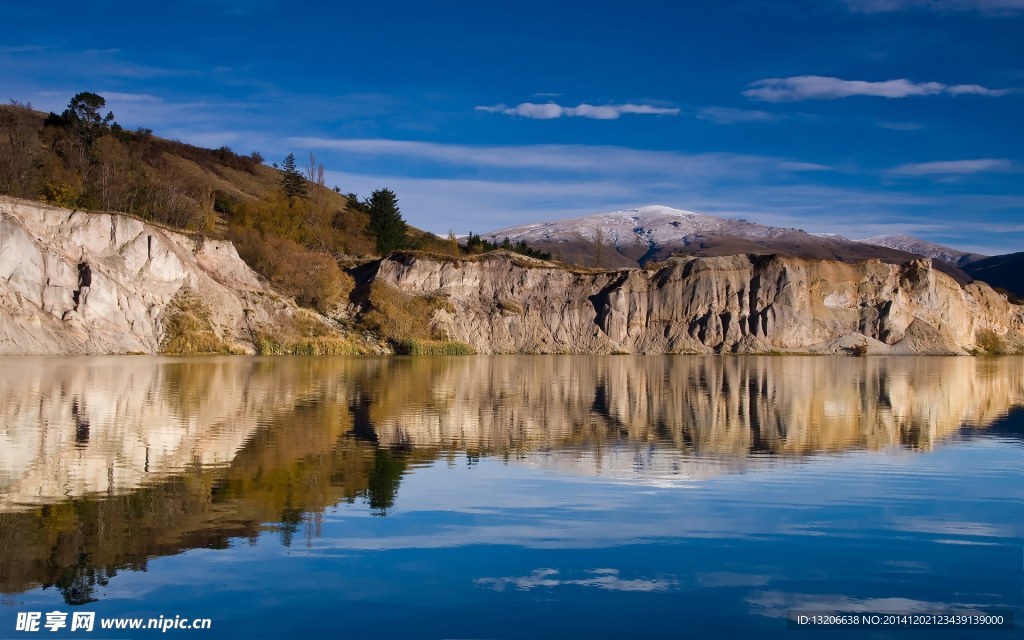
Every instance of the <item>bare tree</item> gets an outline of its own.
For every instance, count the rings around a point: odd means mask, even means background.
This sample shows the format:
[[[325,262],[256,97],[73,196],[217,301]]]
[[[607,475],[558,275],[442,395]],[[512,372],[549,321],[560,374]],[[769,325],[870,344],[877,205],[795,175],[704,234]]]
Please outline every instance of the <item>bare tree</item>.
[[[329,192],[325,185],[325,171],[323,163],[318,163],[314,153],[310,151],[305,171],[305,176],[309,184],[309,195],[306,225],[311,234],[311,240],[315,249],[322,251],[329,251],[331,247],[332,217],[329,212]]]

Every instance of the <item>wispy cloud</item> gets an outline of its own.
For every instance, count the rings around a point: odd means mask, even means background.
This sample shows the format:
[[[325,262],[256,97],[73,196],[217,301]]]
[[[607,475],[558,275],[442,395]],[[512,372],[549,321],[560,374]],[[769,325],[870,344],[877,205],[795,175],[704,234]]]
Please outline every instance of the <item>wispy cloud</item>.
[[[113,100],[123,102],[148,103],[156,103],[163,102],[161,98],[150,94],[138,93],[130,93],[110,91],[102,91],[98,92],[107,100]]]
[[[890,174],[905,176],[959,176],[984,173],[1012,173],[1021,169],[1014,161],[1006,159],[984,158],[978,159],[947,161],[935,161],[900,165],[890,170]]]
[[[866,13],[884,13],[911,10],[929,10],[943,12],[975,11],[984,14],[1004,14],[1024,12],[1024,0],[845,0],[845,4],[851,11]]]
[[[585,173],[597,175],[630,176],[642,173],[651,178],[671,179],[736,175],[741,172],[747,175],[758,175],[828,170],[824,165],[768,156],[716,152],[691,154],[667,151],[643,150],[617,146],[573,145],[482,146],[383,139],[342,139],[300,137],[288,139],[293,145],[318,149],[328,149],[367,156],[388,156],[404,160],[415,159],[452,165],[515,170],[558,171],[568,173]]]
[[[525,102],[514,106],[509,106],[504,104],[476,106],[474,110],[491,113],[497,113],[524,118],[545,120],[566,117],[578,117],[602,120],[612,120],[617,119],[624,115],[677,115],[681,112],[679,108],[628,103],[622,104],[595,105],[582,103],[574,107],[560,105],[554,102],[540,103]]]
[[[679,584],[675,578],[654,578],[624,579],[620,577],[619,570],[607,568],[589,570],[586,577],[571,579],[560,578],[558,569],[545,568],[533,570],[530,575],[488,578],[480,578],[473,581],[479,586],[488,586],[497,591],[503,591],[510,586],[522,591],[527,591],[539,588],[551,588],[561,586],[570,586],[593,587],[604,590],[634,592],[653,592],[677,589]]]
[[[1002,96],[1015,91],[1011,89],[993,89],[975,84],[948,85],[937,82],[915,82],[905,79],[880,81],[846,80],[834,77],[807,75],[765,79],[751,83],[743,94],[749,98],[769,102],[783,102],[813,99],[826,100],[858,96],[883,97],[893,99],[944,94],[951,95],[976,95],[994,97]]]
[[[765,122],[779,120],[780,116],[765,111],[734,108],[728,107],[706,107],[698,110],[697,115],[699,119],[710,121],[719,124],[731,124],[753,122]]]

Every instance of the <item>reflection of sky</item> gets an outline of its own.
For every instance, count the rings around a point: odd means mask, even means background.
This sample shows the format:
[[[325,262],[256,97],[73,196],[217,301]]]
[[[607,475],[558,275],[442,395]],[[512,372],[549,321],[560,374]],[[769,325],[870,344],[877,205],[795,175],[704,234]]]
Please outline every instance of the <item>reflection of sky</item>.
[[[297,533],[291,548],[282,547],[277,532],[268,529],[255,545],[239,540],[227,551],[196,550],[151,561],[147,572],[126,572],[114,577],[90,607],[104,614],[136,612],[208,614],[224,636],[288,637],[303,633],[352,637],[523,637],[652,637],[714,629],[722,638],[737,633],[789,638],[783,618],[789,607],[928,610],[951,607],[1012,609],[1022,616],[1021,544],[1024,539],[1024,449],[1018,441],[977,437],[918,456],[892,451],[810,456],[804,464],[716,477],[685,488],[626,483],[620,478],[580,476],[487,458],[468,466],[464,457],[419,468],[404,477],[394,508],[383,518],[361,503],[327,509],[320,538]],[[38,590],[13,597],[18,610],[63,606],[55,590]],[[1006,638],[1008,632],[986,632],[985,638]],[[0,609],[0,625],[15,612]]]

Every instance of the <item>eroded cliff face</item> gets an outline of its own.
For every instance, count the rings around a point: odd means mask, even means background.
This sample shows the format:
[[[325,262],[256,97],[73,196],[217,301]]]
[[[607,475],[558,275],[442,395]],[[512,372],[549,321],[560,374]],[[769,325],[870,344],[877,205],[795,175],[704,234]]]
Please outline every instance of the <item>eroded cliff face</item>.
[[[382,261],[373,277],[412,295],[444,295],[450,304],[434,313],[432,322],[436,332],[469,343],[480,353],[685,353],[782,351],[840,353],[859,349],[878,354],[963,354],[979,348],[979,343],[997,341],[1003,350],[1016,351],[1024,342],[1024,307],[1013,305],[982,282],[961,286],[923,259],[896,266],[873,261],[854,264],[776,256],[736,256],[705,258],[673,258],[657,268],[599,272],[576,272],[510,254],[494,253],[475,260],[439,260],[415,254],[398,255]]]
[[[674,258],[653,269],[581,271],[498,251],[476,259],[456,260],[401,253],[359,270],[362,290],[377,280],[409,294],[447,300],[428,320],[436,334],[468,343],[479,353],[634,353],[791,352],[899,354],[955,354],[996,350],[1014,352],[1024,349],[1024,307],[1013,305],[982,282],[961,286],[923,259],[896,266],[873,261],[854,264],[776,256],[742,255],[706,258]],[[229,242],[187,236],[120,215],[72,211],[21,200],[0,198],[0,354],[159,353],[177,303],[200,304],[217,339],[235,351],[252,353],[257,336],[293,324],[299,312],[291,300],[277,293],[247,267]],[[82,260],[92,268],[92,285],[85,305],[75,303]],[[324,317],[306,314],[332,331]]]
[[[126,216],[73,211],[10,198],[0,198],[0,354],[59,354],[158,353],[164,334],[165,315],[174,298],[185,288],[192,291],[208,312],[213,330],[234,350],[251,352],[254,332],[286,322],[297,312],[294,303],[273,291],[240,259],[231,242],[189,237]],[[76,305],[74,294],[79,288],[78,263],[87,261],[92,271],[91,287],[85,305]]]

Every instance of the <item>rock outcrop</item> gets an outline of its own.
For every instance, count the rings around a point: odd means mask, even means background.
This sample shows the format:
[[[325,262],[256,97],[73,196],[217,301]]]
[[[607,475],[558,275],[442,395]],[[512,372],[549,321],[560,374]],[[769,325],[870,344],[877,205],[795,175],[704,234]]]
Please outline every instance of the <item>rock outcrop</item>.
[[[165,336],[164,318],[178,294],[189,290],[203,307],[212,330],[234,351],[252,352],[255,332],[288,323],[297,311],[293,302],[273,291],[241,260],[231,242],[186,236],[124,215],[72,211],[28,201],[0,197],[0,354],[74,354],[157,353]],[[85,304],[75,304],[79,283],[78,265],[85,260],[91,268],[92,282]]]
[[[630,269],[614,271],[575,271],[500,251],[474,260],[445,260],[407,253],[382,260],[372,277],[413,295],[446,296],[448,304],[434,313],[432,320],[435,332],[470,344],[481,353],[631,353],[792,352],[898,354],[961,354],[981,350],[1018,351],[1024,343],[1024,307],[1014,305],[982,282],[962,286],[923,259],[896,266],[872,260],[855,264],[777,256],[742,255],[704,258],[673,258],[652,269]]]
[[[856,263],[761,255],[673,258],[653,268],[602,271],[573,269],[505,252],[497,252],[473,259],[451,259],[404,252],[358,269],[357,293],[377,281],[413,295],[445,300],[427,321],[435,335],[467,343],[480,353],[738,353],[795,352],[882,354],[952,354],[1024,351],[1024,309],[979,281],[963,286],[922,259],[895,266],[875,260]],[[0,354],[157,353],[167,341],[168,326],[181,317],[183,304],[202,317],[217,343],[237,352],[252,352],[259,337],[296,324],[296,315],[333,331],[327,319],[296,308],[293,301],[277,293],[245,264],[229,242],[178,233],[122,215],[71,211],[28,201],[0,198]],[[79,304],[80,262],[91,265],[92,281],[85,305]]]

